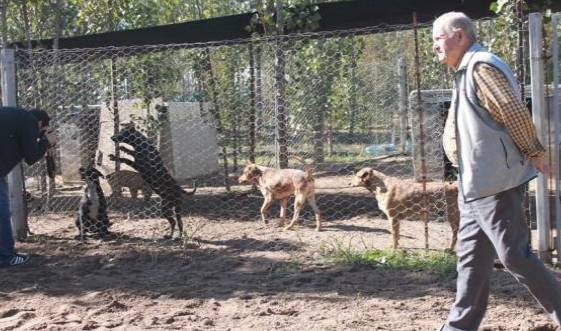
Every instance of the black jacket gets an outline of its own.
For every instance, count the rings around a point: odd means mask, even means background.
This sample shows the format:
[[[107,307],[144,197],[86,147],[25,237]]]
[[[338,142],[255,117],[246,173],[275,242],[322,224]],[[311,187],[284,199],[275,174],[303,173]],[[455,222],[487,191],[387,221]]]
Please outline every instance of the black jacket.
[[[50,144],[45,137],[39,137],[40,132],[38,126],[38,120],[30,113],[24,109],[12,107],[0,107],[0,177],[6,176],[23,158],[29,166],[39,160],[45,153]]]

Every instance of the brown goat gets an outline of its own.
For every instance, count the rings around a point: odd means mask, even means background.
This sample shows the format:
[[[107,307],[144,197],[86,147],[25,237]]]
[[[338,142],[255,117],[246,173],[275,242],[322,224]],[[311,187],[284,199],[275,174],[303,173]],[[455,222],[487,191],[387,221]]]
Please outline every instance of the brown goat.
[[[435,213],[442,209],[442,202],[434,199],[434,197],[444,192],[446,200],[445,202],[447,219],[452,229],[452,242],[449,250],[454,250],[456,242],[460,216],[457,203],[458,190],[456,184],[430,182],[426,183],[426,191],[423,190],[423,185],[419,183],[408,182],[392,176],[387,175],[379,171],[372,168],[363,168],[356,173],[352,178],[351,185],[364,187],[370,191],[378,201],[379,209],[387,216],[391,223],[392,246],[395,250],[398,246],[400,226],[400,220],[412,217],[422,217],[424,212],[423,205],[426,203],[428,213]],[[422,201],[425,195],[425,202]],[[438,206],[439,201],[441,206]]]
[[[316,221],[316,232],[322,229],[321,219],[321,214],[315,200],[315,190],[312,172],[308,164],[302,158],[295,156],[290,156],[301,162],[304,166],[306,171],[295,169],[276,169],[262,166],[255,164],[250,164],[245,167],[242,175],[238,179],[240,183],[250,183],[258,186],[265,199],[261,209],[262,221],[266,223],[269,209],[275,198],[281,201],[280,226],[283,227],[285,222],[288,199],[293,193],[295,196],[294,215],[289,225],[284,228],[285,230],[290,229],[296,224],[301,210],[306,200],[310,203],[315,213]]]

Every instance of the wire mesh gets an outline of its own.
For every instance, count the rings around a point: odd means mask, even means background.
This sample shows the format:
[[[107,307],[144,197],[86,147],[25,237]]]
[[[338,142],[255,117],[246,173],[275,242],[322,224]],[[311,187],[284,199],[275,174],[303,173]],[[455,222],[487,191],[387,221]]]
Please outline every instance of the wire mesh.
[[[421,34],[428,52],[420,66],[433,72],[423,83],[423,88],[437,91],[423,91],[421,108],[414,93],[410,94],[410,86],[414,86],[413,34],[409,25],[388,33],[387,27],[234,41],[222,43],[96,49],[17,52],[19,104],[24,107],[37,107],[47,110],[60,139],[54,153],[58,167],[54,179],[47,176],[43,162],[26,168],[30,227],[59,236],[103,236],[104,223],[98,220],[84,227],[84,214],[107,213],[110,224],[109,229],[117,238],[157,238],[182,234],[190,239],[204,227],[212,228],[212,235],[228,237],[232,227],[279,232],[280,197],[289,192],[287,223],[295,212],[295,197],[302,193],[298,179],[302,172],[273,176],[264,171],[262,180],[252,185],[238,181],[245,167],[252,163],[275,170],[287,163],[289,169],[305,170],[305,165],[289,156],[300,156],[312,168],[316,198],[325,232],[343,231],[359,221],[365,221],[364,232],[372,234],[371,248],[384,248],[392,244],[390,221],[384,220],[387,201],[364,187],[349,185],[362,168],[373,168],[398,181],[406,189],[416,188],[426,175],[428,190],[396,202],[401,221],[400,247],[423,248],[425,241],[419,209],[428,211],[430,222],[429,243],[431,248],[444,249],[450,246],[453,230],[444,222],[452,216],[455,200],[445,193],[445,183],[454,181],[454,173],[446,163],[440,143],[449,94],[447,86],[449,72],[439,66],[430,52],[430,27],[422,27]],[[315,224],[314,210],[305,202],[296,231],[313,231]],[[261,222],[262,192],[276,200],[269,212],[270,222],[266,225]],[[96,168],[101,174],[98,182],[82,175],[88,166]],[[105,196],[106,205],[87,202],[94,191]],[[420,140],[419,114],[422,110],[424,138]],[[419,165],[422,148],[427,166],[426,173]],[[427,207],[418,198],[418,194],[429,194]],[[283,65],[279,66],[279,46]],[[52,224],[62,225],[56,231]],[[282,181],[265,186],[276,179]]]

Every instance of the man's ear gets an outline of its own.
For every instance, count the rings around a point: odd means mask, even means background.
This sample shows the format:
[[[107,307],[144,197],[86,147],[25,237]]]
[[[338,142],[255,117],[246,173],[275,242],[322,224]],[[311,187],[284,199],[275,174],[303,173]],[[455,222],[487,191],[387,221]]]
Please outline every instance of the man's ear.
[[[466,36],[463,35],[465,34],[463,30],[464,29],[459,28],[454,32],[456,33],[457,31],[458,35],[458,40],[459,42],[463,40],[462,39]]]

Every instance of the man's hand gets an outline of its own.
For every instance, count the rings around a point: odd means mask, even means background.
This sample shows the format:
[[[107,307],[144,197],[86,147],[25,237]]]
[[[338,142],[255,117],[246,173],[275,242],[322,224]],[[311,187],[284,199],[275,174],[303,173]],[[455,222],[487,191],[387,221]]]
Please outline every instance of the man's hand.
[[[44,130],[44,135],[47,139],[51,148],[55,146],[57,142],[57,138],[53,130],[49,127],[45,127]]]
[[[536,169],[541,173],[546,174],[550,172],[550,169],[545,160],[545,157],[543,156],[538,156],[540,157],[533,158],[532,161]]]

